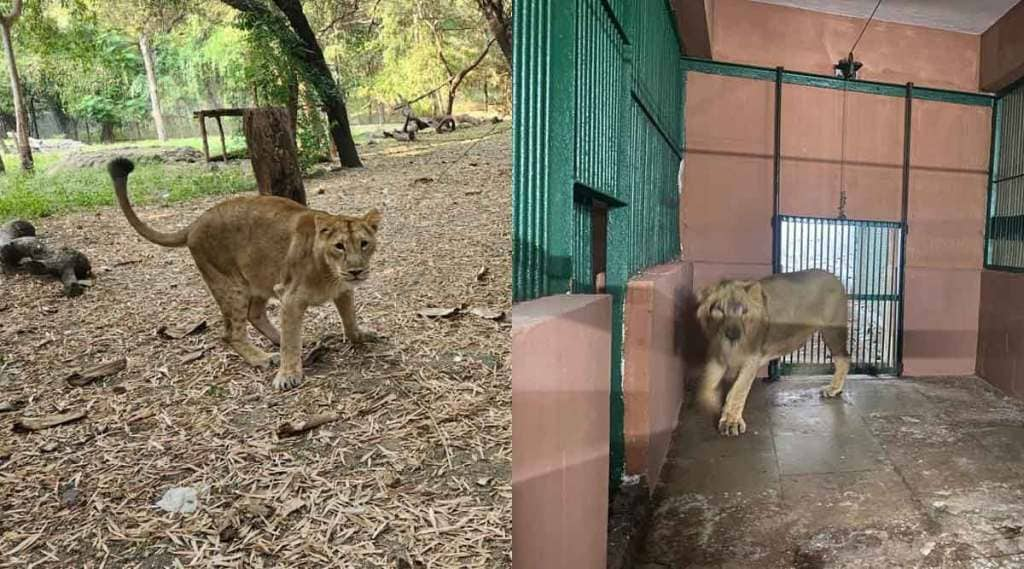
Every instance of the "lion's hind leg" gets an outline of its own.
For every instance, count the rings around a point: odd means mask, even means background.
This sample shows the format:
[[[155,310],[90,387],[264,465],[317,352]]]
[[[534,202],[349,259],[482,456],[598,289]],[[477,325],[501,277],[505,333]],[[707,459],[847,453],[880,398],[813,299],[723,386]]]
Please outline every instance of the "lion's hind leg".
[[[830,385],[822,388],[822,395],[829,398],[836,397],[843,391],[844,383],[850,367],[850,358],[847,344],[848,332],[846,324],[822,328],[820,332],[823,340],[830,350],[835,367],[835,372]]]
[[[222,313],[224,329],[223,340],[240,356],[251,365],[262,368],[268,368],[273,360],[272,356],[261,350],[249,341],[247,331],[247,317],[250,300],[245,288],[236,284],[200,257],[196,257],[197,265],[203,278]]]
[[[250,298],[248,308],[248,321],[262,334],[276,346],[280,346],[280,332],[268,318],[266,313],[267,299],[254,296]]]

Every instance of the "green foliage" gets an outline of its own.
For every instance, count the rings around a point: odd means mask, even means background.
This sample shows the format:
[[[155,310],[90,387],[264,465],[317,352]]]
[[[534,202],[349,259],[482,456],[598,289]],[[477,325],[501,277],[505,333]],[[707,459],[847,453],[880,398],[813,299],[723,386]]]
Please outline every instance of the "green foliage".
[[[116,203],[109,176],[104,168],[98,167],[63,171],[58,174],[47,174],[45,168],[57,158],[51,155],[40,155],[36,162],[37,172],[34,176],[13,170],[0,177],[0,223],[16,217],[32,219],[84,209],[111,206]],[[129,185],[134,204],[169,203],[191,200],[200,197],[250,191],[255,187],[253,178],[238,167],[222,168],[215,172],[196,165],[169,166],[165,165],[139,163],[131,176]],[[11,164],[15,157],[5,156],[6,163]]]
[[[336,82],[313,89],[320,76],[310,72],[289,55],[294,37],[269,0],[260,0],[275,17],[262,19],[242,14],[221,2],[200,2],[193,0],[27,0],[23,16],[12,30],[23,86],[39,111],[56,110],[73,121],[88,121],[94,137],[99,123],[108,131],[118,127],[131,134],[140,123],[149,131],[150,100],[139,44],[140,33],[146,33],[154,52],[159,92],[164,115],[177,125],[176,136],[193,127],[191,112],[203,108],[294,104],[300,89],[315,94],[322,89],[340,89],[357,124],[359,114],[374,118],[382,107],[394,121],[393,107],[443,85],[449,76],[440,54],[456,72],[477,56],[491,34],[474,0],[360,0],[303,0],[303,5]],[[485,81],[492,101],[510,101],[511,86],[507,64],[495,47],[479,67],[465,79],[458,100],[480,107]],[[318,154],[326,157],[326,127],[310,116],[298,116],[299,137],[308,161]],[[426,116],[438,113],[446,93],[443,89],[415,104],[416,113]],[[7,77],[0,79],[0,117],[10,122],[13,109]]]

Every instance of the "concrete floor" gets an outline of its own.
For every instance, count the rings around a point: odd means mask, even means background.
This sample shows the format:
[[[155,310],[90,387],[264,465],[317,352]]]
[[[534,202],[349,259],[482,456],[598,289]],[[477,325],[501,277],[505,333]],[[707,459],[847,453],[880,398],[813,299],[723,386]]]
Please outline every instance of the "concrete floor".
[[[977,378],[919,380],[854,378],[848,379],[842,399],[824,400],[817,393],[826,380],[788,378],[773,384],[759,383],[752,388],[745,415],[747,434],[732,438],[721,437],[709,420],[685,409],[652,506],[652,518],[635,569],[694,568],[906,568],[921,567],[966,568],[1024,568],[1024,403],[1007,397]]]

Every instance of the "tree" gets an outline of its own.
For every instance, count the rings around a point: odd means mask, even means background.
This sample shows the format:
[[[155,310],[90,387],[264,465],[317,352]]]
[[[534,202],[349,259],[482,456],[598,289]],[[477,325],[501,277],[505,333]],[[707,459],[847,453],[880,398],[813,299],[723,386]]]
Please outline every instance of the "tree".
[[[145,68],[148,88],[151,104],[151,111],[158,139],[163,142],[167,139],[160,102],[159,92],[154,60],[152,50],[150,46],[148,34],[145,32],[139,33],[139,45]]]
[[[16,123],[16,136],[22,169],[27,172],[33,171],[33,159],[28,137],[28,119],[23,98],[21,81],[18,74],[11,34],[11,29],[20,17],[22,12],[22,0],[13,0],[10,12],[5,15],[0,13],[0,35],[5,53],[7,66],[10,79]]]
[[[252,27],[261,27],[271,32],[277,39],[281,47],[295,62],[307,81],[313,86],[328,117],[331,136],[338,150],[341,164],[346,167],[362,167],[351,131],[346,105],[338,86],[327,64],[321,48],[305,14],[300,0],[272,0],[280,14],[274,12],[259,0],[221,0],[248,16]]]
[[[510,13],[506,11],[503,0],[476,0],[482,14],[487,21],[491,31],[492,35],[496,40],[510,68],[512,65],[512,33],[511,26],[512,18]]]
[[[435,42],[437,56],[443,66],[447,76],[447,97],[443,114],[452,115],[456,93],[468,74],[482,62],[497,38],[492,37],[477,57],[460,70],[456,71],[445,52],[446,48],[444,35],[445,30],[438,20],[430,19],[426,21],[429,26]]]

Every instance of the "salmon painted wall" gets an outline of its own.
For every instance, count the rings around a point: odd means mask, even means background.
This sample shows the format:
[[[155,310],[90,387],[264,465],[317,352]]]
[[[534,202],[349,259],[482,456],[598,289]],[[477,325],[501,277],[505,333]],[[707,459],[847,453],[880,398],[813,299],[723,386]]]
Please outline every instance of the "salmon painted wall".
[[[863,27],[864,20],[744,0],[713,0],[712,55],[717,60],[773,67],[781,65],[790,70],[832,75],[834,64],[846,55]],[[856,51],[856,58],[865,63],[859,74],[862,79],[899,83],[913,82],[923,86],[969,91],[979,90],[981,36],[878,21],[874,21],[865,33]]]
[[[1024,399],[1024,330],[1024,275],[997,271],[984,271],[981,276],[981,299],[978,352],[977,374],[1010,395]]]
[[[976,359],[977,325],[991,111],[987,108],[914,100],[913,109],[905,317],[905,371],[907,375],[948,375],[973,373]],[[687,79],[686,124],[687,143],[681,216],[681,234],[684,259],[692,263],[694,289],[721,278],[757,278],[771,273],[774,83],[690,72]],[[792,85],[783,86],[781,202],[782,214],[836,217],[839,212],[841,179],[847,192],[845,215],[852,219],[899,220],[901,208],[904,99]],[[847,119],[844,142],[842,120],[844,105]]]
[[[1024,75],[1024,3],[1018,3],[981,36],[980,88],[985,91],[996,92],[1008,86]]]

